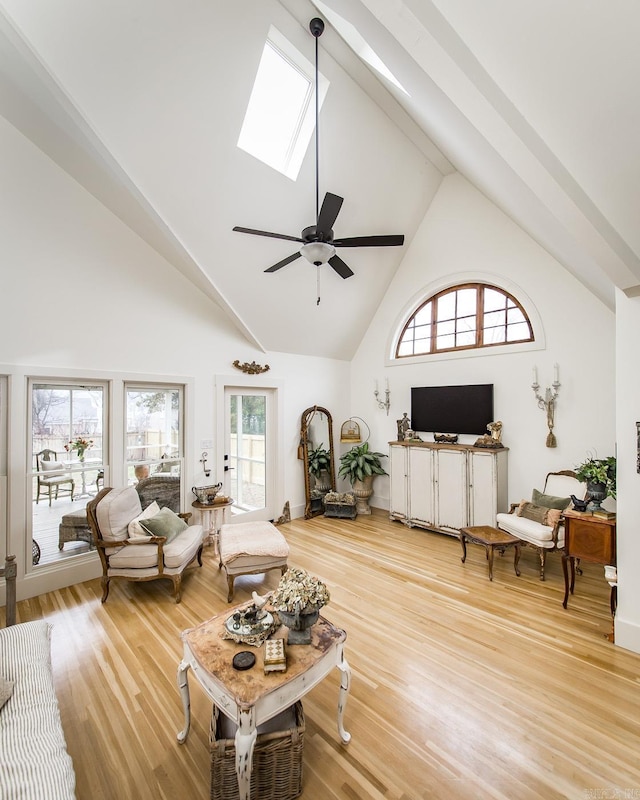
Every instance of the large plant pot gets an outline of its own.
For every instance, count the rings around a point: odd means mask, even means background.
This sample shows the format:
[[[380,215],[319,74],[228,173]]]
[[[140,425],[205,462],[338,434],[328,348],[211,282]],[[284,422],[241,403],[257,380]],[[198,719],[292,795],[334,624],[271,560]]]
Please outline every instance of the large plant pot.
[[[592,511],[600,510],[602,501],[607,497],[606,485],[602,483],[595,483],[587,482],[587,492],[590,498],[590,502],[588,506],[588,510],[594,512]]]
[[[371,476],[367,476],[363,481],[357,480],[353,483],[353,492],[356,498],[356,511],[358,515],[371,515],[371,509],[369,505],[369,499],[373,493],[372,485],[374,476]]]
[[[328,492],[331,488],[331,478],[328,470],[321,470],[318,475],[314,476],[315,480],[315,487],[318,491],[323,492]]]

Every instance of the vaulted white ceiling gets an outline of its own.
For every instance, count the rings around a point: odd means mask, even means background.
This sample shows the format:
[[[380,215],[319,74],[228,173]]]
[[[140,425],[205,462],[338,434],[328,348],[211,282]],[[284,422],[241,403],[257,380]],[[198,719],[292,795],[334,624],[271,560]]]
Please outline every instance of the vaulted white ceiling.
[[[606,303],[612,305],[615,285],[634,295],[640,286],[639,161],[636,153],[640,118],[637,83],[640,64],[637,39],[640,10],[633,0],[585,6],[583,0],[522,0],[394,0],[245,0],[240,3],[176,0],[0,0],[0,113],[143,238],[225,311],[253,345],[263,349],[350,359],[403,257],[404,248],[350,249],[339,252],[357,274],[344,281],[326,266],[320,269],[320,305],[316,305],[317,271],[301,259],[271,275],[262,270],[295,251],[294,243],[233,233],[234,224],[295,235],[315,221],[314,154],[310,146],[297,181],[291,181],[235,147],[265,38],[272,23],[312,60],[314,44],[307,22],[319,12],[329,23],[320,41],[320,65],[331,84],[320,120],[320,188],[346,198],[334,230],[336,237],[403,232],[409,243],[445,175],[458,169]],[[353,30],[385,64],[406,92],[375,73],[354,53]]]

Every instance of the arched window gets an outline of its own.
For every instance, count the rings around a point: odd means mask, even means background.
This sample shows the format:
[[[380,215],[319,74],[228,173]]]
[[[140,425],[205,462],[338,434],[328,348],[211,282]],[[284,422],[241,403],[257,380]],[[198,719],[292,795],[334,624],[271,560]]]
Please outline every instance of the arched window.
[[[520,303],[509,293],[497,287],[482,283],[467,283],[446,289],[428,298],[416,311],[406,323],[398,340],[395,356],[397,358],[533,341],[533,329],[530,321]]]

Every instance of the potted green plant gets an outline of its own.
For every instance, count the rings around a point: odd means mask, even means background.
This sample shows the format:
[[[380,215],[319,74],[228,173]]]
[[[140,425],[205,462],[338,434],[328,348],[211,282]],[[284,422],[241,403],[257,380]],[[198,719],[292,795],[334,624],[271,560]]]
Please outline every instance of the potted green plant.
[[[356,445],[341,456],[340,461],[339,476],[347,478],[352,485],[356,499],[356,510],[358,514],[370,514],[371,512],[368,501],[373,492],[372,485],[374,476],[388,474],[382,466],[381,460],[386,454],[370,451],[368,443],[366,442],[360,445]]]
[[[308,453],[307,463],[309,472],[315,479],[315,487],[320,491],[328,491],[331,487],[330,472],[331,474],[331,452],[323,448],[323,442],[318,447],[311,449]]]
[[[609,496],[617,498],[616,475],[616,457],[609,457],[602,459],[596,459],[589,457],[575,467],[576,478],[580,481],[587,484],[587,492],[591,499],[590,511],[599,509],[601,501]]]

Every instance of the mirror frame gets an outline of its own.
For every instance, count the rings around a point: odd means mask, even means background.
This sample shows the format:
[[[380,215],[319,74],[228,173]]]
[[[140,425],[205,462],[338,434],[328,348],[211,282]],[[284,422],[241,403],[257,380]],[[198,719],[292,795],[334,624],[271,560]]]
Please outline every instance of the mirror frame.
[[[326,415],[328,428],[328,449],[330,453],[330,466],[329,473],[331,490],[336,491],[336,484],[334,464],[333,429],[332,417],[326,408],[315,405],[305,410],[301,416],[300,439],[302,447],[304,469],[305,491],[305,520],[324,513],[324,507],[316,503],[314,508],[311,495],[311,483],[308,462],[309,444],[308,439],[308,429],[315,414],[320,413]]]

